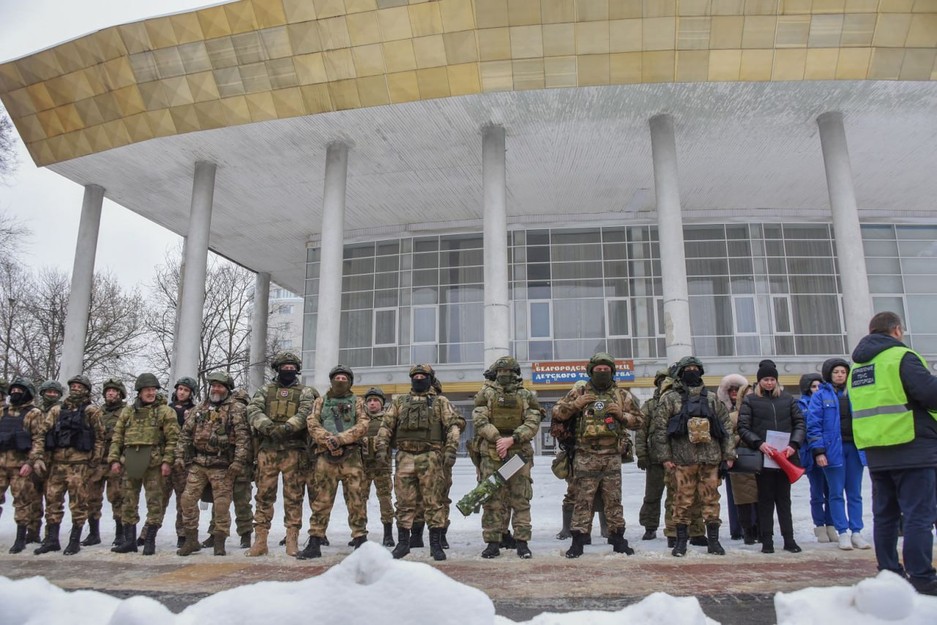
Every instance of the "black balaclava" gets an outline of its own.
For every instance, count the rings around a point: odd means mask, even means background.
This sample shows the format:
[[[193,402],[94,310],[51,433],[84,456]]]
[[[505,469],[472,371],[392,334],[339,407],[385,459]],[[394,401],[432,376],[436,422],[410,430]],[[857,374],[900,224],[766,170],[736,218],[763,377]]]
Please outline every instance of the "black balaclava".
[[[292,370],[284,370],[280,369],[277,374],[278,381],[285,386],[289,386],[293,384],[296,380],[299,372]]]
[[[701,371],[693,369],[695,370],[684,369],[681,373],[681,380],[686,387],[697,387],[702,385],[703,381]]]
[[[412,390],[416,393],[420,394],[425,393],[430,389],[432,384],[432,379],[427,376],[421,379],[415,378],[411,378],[411,384]]]

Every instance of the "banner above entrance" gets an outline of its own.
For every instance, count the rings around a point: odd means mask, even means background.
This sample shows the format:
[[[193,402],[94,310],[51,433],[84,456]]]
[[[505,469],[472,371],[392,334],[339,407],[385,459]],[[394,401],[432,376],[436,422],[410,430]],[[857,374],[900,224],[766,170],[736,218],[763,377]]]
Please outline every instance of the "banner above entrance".
[[[580,380],[585,381],[589,379],[586,370],[587,360],[579,361],[555,361],[533,362],[531,380],[532,384],[572,384]],[[616,367],[615,380],[619,382],[635,381],[633,360],[625,360],[615,359]]]

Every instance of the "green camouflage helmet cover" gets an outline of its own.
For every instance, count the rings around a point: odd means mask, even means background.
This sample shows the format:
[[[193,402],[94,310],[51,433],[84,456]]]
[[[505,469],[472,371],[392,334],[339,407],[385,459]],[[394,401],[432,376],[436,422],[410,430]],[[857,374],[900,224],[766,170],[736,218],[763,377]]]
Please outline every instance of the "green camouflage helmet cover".
[[[382,403],[386,403],[386,397],[384,393],[381,388],[375,387],[371,387],[365,394],[363,398],[366,402],[371,396],[378,397]]]
[[[609,354],[604,352],[600,352],[593,355],[586,366],[587,374],[591,377],[593,370],[595,366],[601,364],[610,366],[613,376],[616,371],[615,359]]]
[[[355,383],[354,382],[354,374],[351,368],[347,366],[342,364],[338,364],[330,370],[329,375],[329,380],[332,380],[337,374],[341,373],[347,375],[351,384]]]
[[[72,377],[67,381],[67,385],[70,387],[73,383],[77,383],[81,384],[87,388],[89,392],[92,390],[91,380],[86,376],[82,374],[79,374]]]
[[[519,364],[513,356],[503,356],[498,359],[492,364],[491,369],[495,371],[504,369],[505,370],[509,370],[519,375],[521,373]]]
[[[113,389],[117,390],[120,395],[122,399],[126,399],[127,394],[125,385],[122,380],[115,378],[110,378],[103,383],[102,392],[106,391],[108,389]]]
[[[702,362],[697,358],[693,356],[686,356],[678,361],[672,368],[674,375],[673,377],[679,378],[687,366],[694,365],[698,367],[702,376],[705,372]]]
[[[234,389],[235,385],[233,378],[228,373],[221,371],[217,371],[210,374],[206,377],[206,381],[208,384],[217,383],[224,385],[230,392]]]
[[[46,391],[50,390],[54,390],[58,392],[61,397],[65,394],[65,389],[59,381],[52,379],[50,379],[45,381],[39,386],[38,391],[41,397]]]
[[[139,375],[136,379],[134,387],[137,392],[138,392],[145,388],[152,387],[158,389],[162,388],[155,374],[147,372]]]
[[[271,362],[270,366],[274,371],[278,371],[281,366],[285,364],[291,364],[295,365],[298,371],[301,369],[302,363],[301,359],[295,354],[288,351],[284,351],[275,355]]]
[[[36,389],[33,383],[29,378],[23,377],[18,377],[13,379],[9,386],[10,390],[11,389],[16,386],[23,388],[32,398],[36,398]]]
[[[173,386],[174,390],[180,386],[184,386],[190,389],[193,394],[196,394],[198,389],[198,382],[192,377],[185,376],[178,379]]]
[[[411,367],[408,374],[410,378],[419,373],[423,374],[432,379],[436,378],[435,377],[434,371],[431,365],[427,364],[416,364]]]

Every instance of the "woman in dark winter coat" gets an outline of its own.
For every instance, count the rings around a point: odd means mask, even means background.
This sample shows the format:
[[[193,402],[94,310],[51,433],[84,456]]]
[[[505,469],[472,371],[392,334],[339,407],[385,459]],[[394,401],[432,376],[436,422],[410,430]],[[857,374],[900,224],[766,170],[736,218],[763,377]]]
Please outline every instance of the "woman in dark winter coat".
[[[726,490],[728,502],[728,511],[731,539],[736,540],[744,538],[746,544],[754,544],[757,519],[756,513],[757,491],[754,474],[737,473],[726,476]],[[733,435],[738,445],[737,427],[738,409],[741,399],[740,390],[751,386],[745,377],[739,374],[728,374],[721,381],[717,391],[717,398],[726,405],[733,427]]]
[[[838,542],[838,536],[830,514],[829,501],[829,491],[823,469],[814,462],[812,451],[808,443],[799,450],[801,465],[805,470],[810,486],[810,504],[812,520],[815,526],[814,531],[819,543]],[[821,374],[811,373],[802,376],[799,384],[801,395],[798,404],[806,419],[811,398],[819,388],[823,380]]]
[[[766,441],[767,431],[786,432],[790,434],[788,445],[779,451],[792,462],[799,463],[797,451],[805,441],[805,425],[802,413],[794,398],[782,390],[777,381],[778,371],[773,362],[764,360],[758,368],[756,391],[744,398],[739,415],[739,433],[742,443],[767,455],[775,451]],[[802,551],[794,539],[791,512],[791,494],[790,483],[785,473],[779,469],[765,468],[756,478],[758,489],[758,521],[763,553],[773,553],[773,516],[776,508],[785,550],[794,553]]]

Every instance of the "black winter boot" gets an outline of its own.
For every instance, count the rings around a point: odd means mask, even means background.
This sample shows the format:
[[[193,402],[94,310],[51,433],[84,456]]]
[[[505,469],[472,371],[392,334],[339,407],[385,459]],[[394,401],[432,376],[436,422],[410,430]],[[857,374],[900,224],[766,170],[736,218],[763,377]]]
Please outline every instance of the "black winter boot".
[[[700,535],[696,536],[690,536],[688,543],[691,546],[708,546],[709,544],[707,537],[704,535]]]
[[[215,533],[210,533],[206,539],[202,541],[200,546],[203,548],[213,548],[215,540]]]
[[[688,526],[685,524],[678,524],[676,527],[676,536],[675,545],[672,551],[672,555],[676,557],[682,557],[686,555],[687,549],[687,543],[689,538],[688,531]]]
[[[719,540],[720,523],[709,523],[707,526],[708,553],[716,555],[725,555],[725,551]]]
[[[411,548],[424,548],[423,533],[425,526],[425,522],[416,523],[416,521],[411,528],[409,547]]]
[[[491,559],[500,556],[500,542],[488,542],[486,548],[482,551],[481,557],[485,559]]]
[[[239,547],[243,549],[249,549],[251,545],[252,536],[252,532],[248,531],[240,536],[240,540]]]
[[[59,532],[60,526],[59,522],[54,524],[47,524],[46,529],[46,534],[40,546],[33,553],[37,555],[53,551],[60,551]]]
[[[10,554],[16,554],[21,552],[25,549],[26,543],[27,527],[23,524],[18,524],[17,527],[15,540],[9,551]]]
[[[321,557],[321,551],[320,547],[321,541],[320,537],[311,536],[303,550],[296,555],[297,560],[301,560],[312,559]]]
[[[627,555],[634,555],[634,549],[630,547],[628,541],[624,537],[624,528],[617,530],[608,537],[609,541],[613,546],[613,551],[616,553],[623,553]]]
[[[529,548],[527,541],[521,540],[516,540],[516,548],[518,557],[524,559],[528,559],[532,558],[532,554]]]
[[[583,555],[583,536],[582,532],[576,531],[571,531],[572,544],[565,554],[567,558],[577,558]]]
[[[440,544],[443,549],[449,549],[449,544],[447,540],[447,533],[448,527],[440,528]]]
[[[79,553],[81,546],[81,535],[83,527],[83,524],[73,524],[72,527],[69,538],[69,542],[63,552],[63,555],[73,555]]]
[[[352,539],[350,544],[356,551],[360,547],[367,542],[367,535],[362,535],[364,536],[359,536]]]
[[[502,537],[500,543],[500,548],[508,549],[512,550],[516,548],[516,541],[510,531],[509,531],[502,534]]]
[[[565,540],[571,538],[570,527],[573,511],[573,506],[564,505],[562,508],[562,530],[554,537],[558,540]]]
[[[155,545],[155,541],[158,530],[158,526],[150,525],[144,525],[145,534],[144,547],[142,553],[143,556],[154,555],[156,550]]]
[[[121,520],[115,519],[115,536],[111,546],[116,546],[121,544],[124,531],[124,527]]]
[[[145,545],[146,534],[148,530],[148,525],[144,524],[137,539],[137,547]]]
[[[85,539],[80,542],[81,546],[93,546],[101,543],[100,530],[100,519],[88,518],[89,534]]]
[[[41,534],[41,522],[32,527],[27,527],[26,544],[37,544],[41,543],[42,539]]]
[[[442,530],[442,528],[430,528],[429,533],[430,550],[432,556],[435,561],[444,561],[447,557],[441,545],[440,539]]]
[[[672,549],[676,544],[676,538],[677,537],[673,536],[671,537],[667,537],[667,546]]]
[[[398,526],[398,539],[396,547],[392,550],[392,555],[394,559],[400,559],[410,553],[410,542],[411,534],[409,529]]]
[[[138,552],[137,537],[137,528],[136,524],[123,524],[123,534],[120,543],[111,549],[112,552],[119,553]]]
[[[743,541],[745,545],[754,545],[757,541],[756,532],[753,526],[743,528]]]
[[[393,523],[383,523],[383,529],[384,531],[383,536],[382,545],[388,547],[395,547],[395,542],[393,538]]]
[[[656,529],[647,528],[642,536],[641,540],[656,540]]]
[[[762,536],[761,539],[762,547],[761,552],[763,553],[770,554],[775,553],[773,542],[773,537],[766,536]]]
[[[783,536],[783,549],[791,553],[800,553],[802,549],[795,541],[792,535]]]

